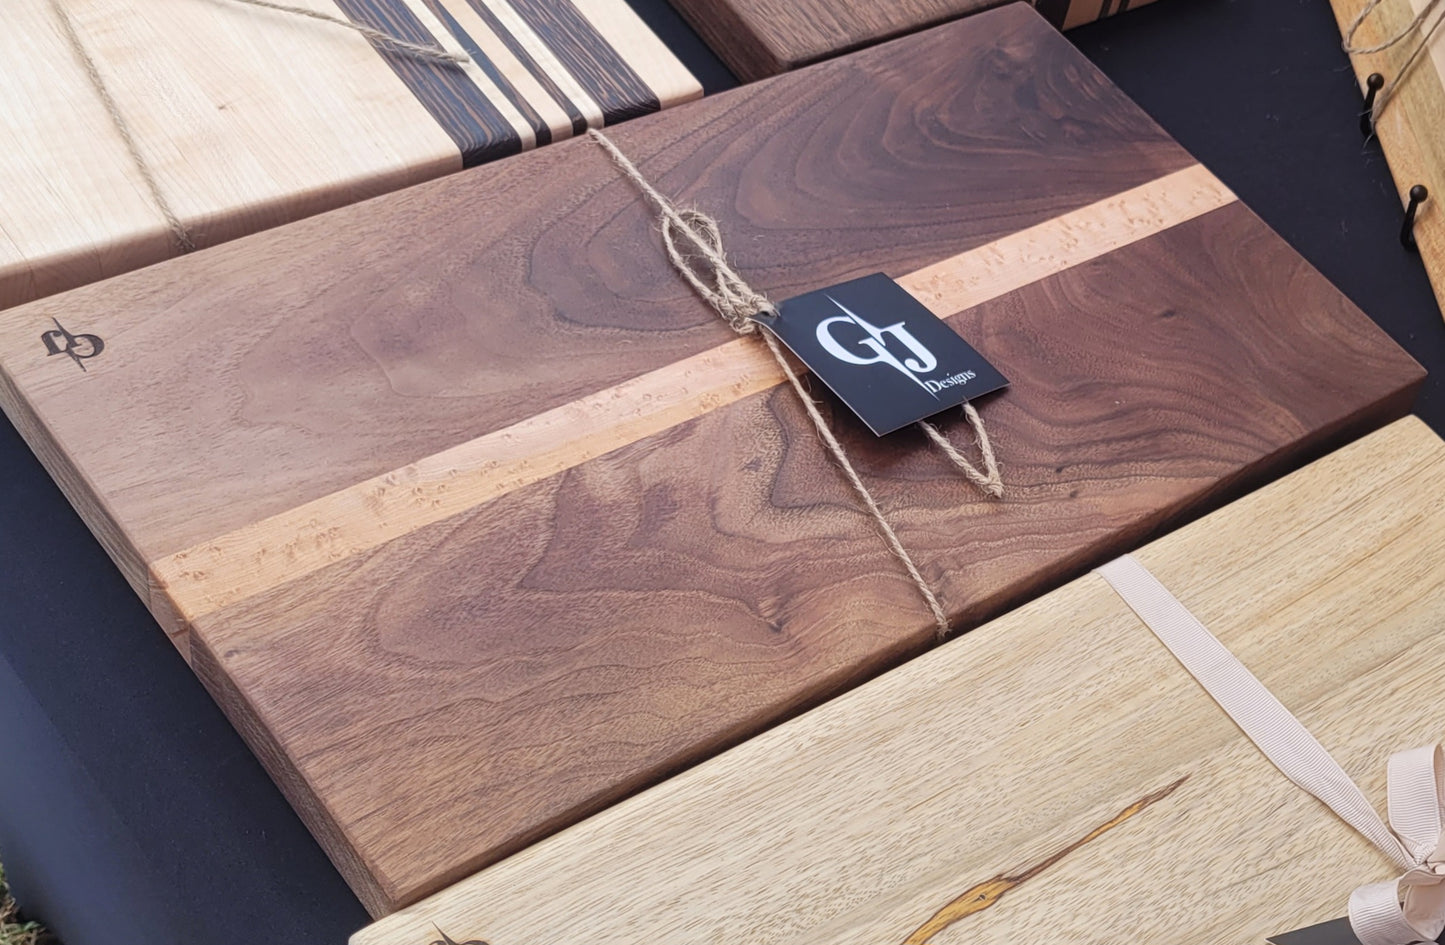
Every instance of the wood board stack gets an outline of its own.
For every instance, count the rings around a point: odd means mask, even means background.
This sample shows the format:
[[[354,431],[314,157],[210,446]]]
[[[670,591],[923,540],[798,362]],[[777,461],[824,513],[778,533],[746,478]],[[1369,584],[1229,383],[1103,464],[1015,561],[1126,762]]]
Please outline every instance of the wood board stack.
[[[9,0],[0,45],[0,178],[5,196],[5,220],[0,232],[0,308],[152,264],[179,252],[179,245],[81,55],[89,56],[163,199],[196,246],[207,246],[428,179],[701,95],[698,82],[622,0],[297,0],[304,8],[472,58],[461,66],[426,62],[341,26],[228,0]],[[68,21],[80,50],[67,38]]]
[[[1409,25],[1428,8],[1427,0],[1382,0],[1368,12],[1353,40],[1358,47],[1373,47],[1404,33],[1404,40],[1378,52],[1351,54],[1351,61],[1362,89],[1367,88],[1369,76],[1377,72],[1386,83],[1399,82],[1373,128],[1386,155],[1403,206],[1409,206],[1411,188],[1423,184],[1429,196],[1417,209],[1412,233],[1441,307],[1445,313],[1445,169],[1445,38],[1445,26],[1434,30],[1427,46],[1406,72],[1404,67],[1445,13],[1440,8],[1413,30]],[[1367,6],[1367,0],[1330,0],[1343,34]]]
[[[1342,915],[1353,887],[1395,877],[1389,859],[1273,768],[1099,575],[1091,574],[353,936],[351,945],[415,945],[447,936],[504,945],[749,942],[753,945],[948,945],[1042,941],[1110,944],[1147,938],[1243,945]],[[1412,417],[1380,431],[1134,553],[1315,734],[1377,806],[1383,806],[1387,757],[1442,737],[1437,695],[1445,664],[1440,617],[1445,610],[1445,444]]]
[[[0,401],[374,914],[403,906],[933,644],[932,619],[815,439],[806,416],[756,339],[736,337],[677,277],[659,251],[653,214],[595,143],[582,138],[14,310],[0,325]],[[1009,488],[1001,502],[981,496],[911,432],[878,440],[826,400],[823,409],[960,630],[971,627],[1184,519],[1407,410],[1422,373],[1413,362],[1028,8],[1016,5],[620,127],[612,137],[663,190],[717,215],[737,269],[776,298],[883,270],[980,348],[1014,383],[982,405]],[[41,341],[59,332],[105,344],[53,352]]]
[[[883,4],[874,0],[791,0],[783,4],[772,0],[675,0],[676,6],[723,61],[743,80],[749,81],[773,75],[954,19],[1000,6],[1009,0],[892,0]],[[1057,28],[1067,29],[1145,5],[1152,0],[1031,0],[1031,4]]]

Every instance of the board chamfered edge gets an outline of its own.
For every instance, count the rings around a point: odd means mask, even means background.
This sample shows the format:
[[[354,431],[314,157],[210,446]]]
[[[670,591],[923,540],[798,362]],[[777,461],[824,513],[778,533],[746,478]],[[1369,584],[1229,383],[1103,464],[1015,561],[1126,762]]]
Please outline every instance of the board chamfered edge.
[[[0,132],[17,143],[0,156],[0,180],[7,184],[6,226],[0,233],[0,309],[70,289],[177,256],[181,247],[59,18],[68,19],[80,47],[94,62],[160,193],[197,247],[209,246],[398,189],[597,126],[700,97],[700,82],[622,0],[579,0],[556,6],[530,1],[489,5],[461,0],[303,0],[308,10],[473,57],[457,67],[424,63],[335,24],[226,1],[136,5],[104,0],[14,0],[0,44]]]
[[[1395,876],[1387,859],[1267,762],[1105,582],[1092,573],[356,933],[350,945],[415,945],[440,939],[507,945],[561,943],[702,945],[722,940],[771,945],[952,945],[1051,940],[1104,943],[1134,940],[1141,927],[1155,937],[1243,945],[1340,915],[1354,886]],[[1320,740],[1378,808],[1384,808],[1386,757],[1442,737],[1435,695],[1445,664],[1439,617],[1445,606],[1445,445],[1417,419],[1407,417],[1134,552]]]
[[[800,0],[780,6],[767,0],[675,0],[674,4],[707,44],[744,81],[755,81],[965,16],[1003,6],[1015,0],[900,0],[884,5],[872,0]],[[1057,28],[1068,29],[1144,5],[1151,0],[1035,0],[1031,4]],[[866,16],[886,16],[886,22],[866,22]]]
[[[1445,30],[1436,31],[1429,47],[1402,80],[1374,128],[1382,146],[1403,207],[1409,204],[1409,191],[1416,185],[1426,185],[1430,196],[1417,210],[1413,231],[1418,250],[1430,278],[1438,304],[1445,313],[1445,163],[1445,61]],[[1425,0],[1389,0],[1374,6],[1353,39],[1357,46],[1374,46],[1400,34],[1425,7]],[[1404,64],[1418,46],[1420,37],[1418,28],[1404,41],[1374,53],[1351,53],[1350,60],[1362,91],[1369,75],[1379,72],[1387,82],[1396,81]],[[1331,6],[1343,34],[1366,5],[1365,0],[1331,0]]]
[[[374,916],[384,915],[421,894],[420,890],[458,880],[486,863],[519,850],[692,764],[732,745],[778,719],[771,717],[750,720],[720,731],[657,769],[640,773],[509,838],[476,860],[460,862],[421,886],[393,880],[388,869],[370,857],[334,819],[321,796],[271,734],[252,701],[230,680],[221,658],[198,636],[187,644],[192,666],[277,780],[279,785]],[[1359,408],[1197,491],[1189,500],[1142,520],[1119,541],[1137,543],[1215,508],[1276,475],[1305,463],[1407,413],[1422,383],[1424,370],[1396,348],[1400,363],[1391,370],[1393,386],[1386,395]],[[1098,561],[1099,547],[1085,547],[1059,573],[1032,576],[959,616],[955,626],[965,630],[994,614],[1022,604],[1068,580]],[[828,680],[796,698],[787,714],[801,711],[908,658],[932,631],[921,624],[914,642],[878,652],[868,664]],[[1235,203],[1226,211],[1247,216],[1264,231],[1257,218]],[[1323,279],[1306,262],[1300,265],[1316,278]],[[1358,320],[1368,321],[1357,309],[1353,310]]]
[[[915,632],[874,653],[868,661],[819,681],[794,696],[782,716],[768,712],[721,728],[650,769],[640,770],[569,808],[562,809],[489,847],[484,854],[460,861],[422,882],[396,875],[390,866],[377,860],[333,816],[323,796],[270,731],[264,713],[231,678],[223,659],[202,633],[188,634],[191,665],[257,754],[261,757],[300,816],[331,854],[334,862],[372,914],[380,916],[545,838],[756,734],[781,719],[805,710],[911,658],[931,641],[932,629],[921,623]],[[1140,519],[1133,529],[1085,547],[1055,573],[1031,575],[955,617],[955,628],[962,631],[1049,591],[1098,563],[1107,546],[1137,544],[1215,509],[1277,475],[1300,466],[1408,413],[1424,377],[1423,370],[1401,352],[1389,393],[1197,490],[1190,499]],[[1248,213],[1235,204],[1230,210]]]
[[[175,563],[181,555],[335,494],[354,499],[367,477],[403,471],[425,492],[428,461],[510,429],[498,396],[432,397],[397,422],[396,402],[414,408],[423,400],[384,397],[353,424],[326,424],[326,436],[247,448],[251,428],[282,430],[290,416],[237,418],[206,398],[219,389],[234,400],[302,389],[320,368],[374,369],[324,345],[368,330],[356,313],[402,318],[381,337],[457,345],[473,317],[489,338],[521,326],[555,348],[510,380],[527,385],[524,424],[543,406],[566,410],[632,383],[633,368],[663,377],[680,364],[753,343],[731,338],[658,256],[653,218],[597,148],[581,140],[443,180],[12,312],[0,320],[0,367],[46,421],[31,430],[97,480],[92,516],[124,525],[169,590],[150,603],[373,912],[395,908],[917,652],[933,639],[915,592],[900,576],[817,450],[790,394],[766,383],[737,400],[721,385],[661,427],[530,481],[533,495],[676,446],[683,466],[766,426],[759,455],[806,472],[809,502],[855,551],[820,561],[863,561],[867,600],[849,613],[875,651],[826,651],[827,672],[770,678],[757,705],[692,715],[636,767],[594,784],[589,771],[524,771],[549,805],[530,823],[494,804],[396,822],[394,835],[358,837],[358,824],[375,810],[322,784],[316,770],[335,708],[320,697],[288,717],[276,700],[313,691],[248,663],[246,634],[288,624],[351,565],[385,560],[475,514],[478,504],[455,506],[342,562],[286,566],[264,586],[211,606]],[[838,428],[886,506],[902,513],[905,541],[930,558],[959,627],[970,626],[1065,579],[1096,559],[1407,409],[1420,369],[1031,13],[1021,7],[983,15],[872,52],[625,125],[613,137],[667,185],[723,212],[739,267],[770,292],[829,283],[863,265],[890,271],[969,338],[989,336],[1018,368],[1081,318],[1080,297],[1105,327],[1124,309],[1158,340],[1176,331],[1209,333],[1194,354],[1207,360],[1232,350],[1269,380],[1259,419],[1165,382],[1163,404],[1194,445],[1140,451],[1139,412],[1121,418],[1134,443],[1069,442],[1058,458],[1023,457],[1023,447],[1049,443],[1065,407],[1037,399],[1057,372],[1015,373],[1016,389],[982,408],[996,437],[1013,435],[1011,483],[1034,473],[1036,524],[1078,521],[1096,483],[1125,496],[1054,549],[976,593],[969,586],[976,563],[947,556],[973,529],[965,516],[943,533],[928,521],[979,507],[958,482],[906,450],[900,467],[875,443]],[[927,128],[990,141],[976,153],[899,133],[901,151],[861,162],[860,180],[897,180],[870,205],[916,207],[902,237],[853,224],[853,205],[816,199],[834,169],[822,147],[794,170],[786,164],[794,140],[830,142],[839,88],[862,82],[868,108],[851,111],[845,126],[931,107],[954,123]],[[998,81],[1060,101],[1098,132],[1091,137],[1062,135],[1039,111],[972,113],[972,57],[938,58],[916,52],[981,46],[1012,53]],[[59,357],[47,363],[30,320],[52,317],[118,341],[85,375]],[[955,159],[976,175],[937,175],[960,183],[916,192],[900,161]],[[588,351],[564,345],[579,335],[621,361],[585,374],[535,376]],[[530,277],[554,279],[559,257],[593,263],[576,267],[589,291],[551,296]],[[417,777],[486,759],[486,745],[474,742],[453,757],[419,759]],[[366,466],[306,453],[351,438],[367,445]],[[546,315],[486,311],[481,300],[543,299]],[[1082,175],[1054,175],[1045,150],[1024,131],[1044,135]],[[1376,370],[1322,382],[1318,367],[1357,358]],[[990,176],[1026,196],[981,199],[966,184]],[[471,360],[427,370],[424,378],[469,384]],[[827,251],[809,244],[795,217],[821,213]],[[1118,288],[1120,276],[1163,289],[1143,302]],[[424,752],[431,737],[401,734],[391,753]],[[1245,311],[1243,350],[1218,316]],[[467,353],[489,372],[513,369],[486,349]],[[831,625],[812,612],[790,628],[800,637]],[[686,428],[707,424],[718,435],[699,453]],[[492,234],[475,232],[482,213],[513,215]],[[341,772],[362,787],[380,778],[365,764]],[[940,280],[954,288],[935,299],[927,273],[946,263]],[[326,354],[294,374],[282,369],[313,349]],[[575,383],[565,399],[537,403],[562,382]],[[1117,413],[1082,390],[1070,402]],[[493,577],[474,567],[462,583],[480,588]],[[1163,442],[1175,431],[1150,419],[1146,432]],[[426,424],[444,431],[428,442],[408,438]],[[814,188],[796,204],[795,170]],[[153,406],[157,377],[176,383]],[[1058,178],[1048,189],[1029,184],[1046,172]],[[492,835],[452,839],[479,824]],[[421,787],[399,809],[429,801]],[[461,734],[485,740],[488,731],[462,725]],[[1224,301],[1202,305],[1195,289]],[[316,620],[320,648],[330,625]],[[1005,106],[1031,100],[1000,93]]]

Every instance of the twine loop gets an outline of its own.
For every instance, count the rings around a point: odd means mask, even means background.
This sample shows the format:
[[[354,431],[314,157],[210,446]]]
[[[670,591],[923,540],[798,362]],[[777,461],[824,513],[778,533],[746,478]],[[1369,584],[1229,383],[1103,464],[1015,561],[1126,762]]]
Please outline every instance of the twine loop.
[[[1357,45],[1354,38],[1364,23],[1383,0],[1368,0],[1345,30],[1342,47],[1348,54],[1355,55],[1378,53],[1398,45],[1417,30],[1423,30],[1420,38],[1396,74],[1376,93],[1369,115],[1371,128],[1376,124],[1401,84],[1429,46],[1432,39],[1445,21],[1445,10],[1440,9],[1445,0],[1429,0],[1416,16],[1395,35],[1373,45]],[[1422,27],[1436,11],[1442,12],[1426,30]]]
[[[1421,945],[1434,942],[1445,928],[1445,758],[1438,744],[1395,753],[1387,764],[1387,823],[1347,773],[1303,724],[1211,633],[1183,603],[1131,554],[1095,569],[1268,760],[1294,784],[1317,799],[1374,846],[1403,873],[1396,879],[1357,887],[1349,898],[1349,923],[1360,945]]]
[[[933,615],[940,639],[949,633],[949,624],[945,610],[849,458],[772,331],[757,332],[759,316],[777,312],[777,307],[764,295],[751,287],[726,259],[719,225],[714,218],[696,209],[679,208],[653,186],[630,159],[602,132],[592,128],[587,134],[605,151],[620,171],[649,199],[659,215],[663,244],[669,261],[690,285],[739,335],[760,334],[792,387],[828,451],[872,519],[889,550],[903,567]],[[967,478],[990,496],[1002,498],[1003,486],[996,459],[981,417],[970,403],[962,406],[977,441],[985,467],[981,472],[933,425],[923,420],[918,423],[926,435]]]
[[[694,209],[682,208],[661,215],[661,235],[670,260],[697,293],[721,315],[735,332],[746,335],[757,332],[757,316],[777,312],[770,300],[747,284],[725,260],[720,230],[715,218]],[[679,247],[679,234],[691,244],[691,248]]]

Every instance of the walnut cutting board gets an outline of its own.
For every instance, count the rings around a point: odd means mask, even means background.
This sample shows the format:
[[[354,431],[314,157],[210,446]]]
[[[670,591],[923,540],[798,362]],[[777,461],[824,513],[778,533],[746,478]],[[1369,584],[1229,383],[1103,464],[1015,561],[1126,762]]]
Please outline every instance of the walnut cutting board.
[[[1425,185],[1431,197],[1418,208],[1413,233],[1440,306],[1445,313],[1445,165],[1445,26],[1433,36],[1429,48],[1406,74],[1375,126],[1404,207],[1412,186]],[[1383,0],[1365,20],[1355,38],[1356,45],[1373,46],[1399,34],[1427,6],[1427,0]],[[1369,74],[1378,72],[1389,82],[1400,76],[1402,67],[1422,38],[1418,27],[1403,42],[1377,53],[1351,55],[1351,62],[1363,90]],[[1366,4],[1364,0],[1330,0],[1341,30],[1345,31]],[[1427,27],[1445,13],[1441,11],[1428,21]]]
[[[292,0],[309,9],[473,56],[464,68],[434,65],[388,50],[343,27],[223,0],[58,0],[112,96],[162,194],[199,246],[210,245],[571,135],[589,124],[600,125],[700,96],[700,84],[622,0]],[[6,0],[0,56],[0,192],[5,195],[0,241],[0,308],[157,262],[178,251],[163,216],[49,0]]]
[[[668,267],[651,214],[597,145],[584,137],[13,310],[0,320],[0,400],[373,912],[402,906],[933,644],[929,613],[816,440],[805,414],[756,339],[736,337]],[[879,270],[891,274],[997,364],[1013,387],[979,403],[1005,471],[1006,498],[986,500],[912,431],[880,441],[825,399],[823,409],[960,630],[980,623],[1175,522],[1408,410],[1421,369],[1026,7],[1016,6],[620,126],[613,137],[665,191],[717,215],[739,271],[777,299]],[[955,414],[943,428],[966,446],[967,426]]]
[[[782,945],[957,945],[965,943],[1181,941],[1262,945],[1266,936],[1343,915],[1352,888],[1396,876],[1386,857],[1272,767],[1099,575],[1089,574],[1019,610],[560,834],[352,937],[352,945],[424,945],[445,935],[497,945],[771,943]],[[1445,444],[1410,417],[1144,548],[1135,555],[1306,724],[1382,811],[1387,756],[1445,736],[1437,698],[1445,663],[1445,496]]]
[[[745,82],[762,78],[967,15],[1000,6],[1005,0],[774,0],[673,0],[674,4],[721,59]],[[1144,5],[1152,0],[1030,0],[1031,4],[1056,27],[1067,29]]]

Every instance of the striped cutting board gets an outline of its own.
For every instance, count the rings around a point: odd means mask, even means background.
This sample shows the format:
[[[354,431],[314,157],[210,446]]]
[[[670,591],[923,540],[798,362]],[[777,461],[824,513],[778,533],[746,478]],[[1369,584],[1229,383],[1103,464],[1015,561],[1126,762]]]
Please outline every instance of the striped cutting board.
[[[1023,941],[1103,945],[1137,941],[1193,941],[1227,945],[1263,945],[1267,936],[1342,916],[1354,886],[1395,878],[1390,860],[1273,768],[1100,577],[1091,573],[1015,612],[353,936],[351,945],[423,945],[449,937],[505,945],[668,943],[672,945],[1017,945]],[[1445,445],[1417,420],[1407,418],[1141,550],[1135,555],[1303,721],[1383,812],[1387,757],[1445,737],[1437,696],[1445,665],[1445,496]]]
[[[1374,129],[1385,152],[1403,206],[1408,205],[1410,189],[1422,184],[1430,195],[1418,209],[1412,233],[1441,307],[1445,313],[1445,24],[1436,29],[1426,49],[1401,79],[1403,68],[1426,34],[1445,16],[1445,8],[1438,8],[1422,25],[1410,30],[1403,41],[1380,52],[1351,55],[1351,62],[1363,90],[1371,73],[1379,73],[1386,82],[1401,81]],[[1402,33],[1428,7],[1428,0],[1382,0],[1364,21],[1353,41],[1362,48],[1377,45]],[[1366,5],[1366,0],[1330,0],[1343,33]]]
[[[1005,0],[789,0],[674,0],[674,4],[716,53],[744,80],[758,79],[963,16],[1002,5]],[[1031,4],[1054,25],[1064,30],[1144,5],[1152,0],[1030,0]]]
[[[425,62],[337,25],[224,0],[7,0],[0,47],[0,188],[5,197],[0,240],[0,306],[11,305],[159,261],[177,252],[177,244],[80,55],[89,56],[165,200],[198,246],[209,245],[487,161],[701,95],[699,83],[622,0],[293,0],[303,7],[472,57],[460,67]],[[72,47],[62,18],[68,19],[81,50]]]
[[[662,258],[655,217],[597,144],[583,137],[13,310],[0,323],[0,401],[374,913],[400,907],[933,644],[928,611],[817,441],[805,413],[756,338],[737,338]],[[736,266],[777,299],[883,270],[981,350],[1013,383],[981,404],[1008,484],[1004,500],[985,499],[912,430],[880,440],[825,399],[823,409],[959,629],[977,624],[1180,519],[1407,410],[1421,370],[1033,12],[1017,5],[620,126],[613,137],[665,191],[717,215]],[[967,425],[954,413],[943,427],[967,449]]]

